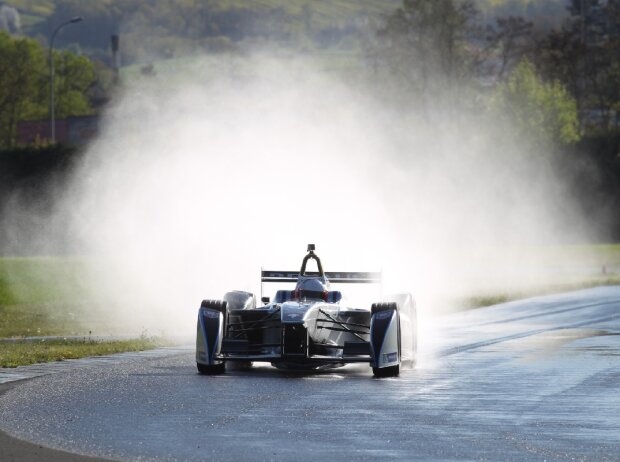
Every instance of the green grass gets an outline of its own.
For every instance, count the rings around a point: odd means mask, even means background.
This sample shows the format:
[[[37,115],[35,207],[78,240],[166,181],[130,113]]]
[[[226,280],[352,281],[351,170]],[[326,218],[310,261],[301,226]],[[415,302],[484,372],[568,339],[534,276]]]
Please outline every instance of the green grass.
[[[34,342],[0,343],[0,367],[14,367],[39,363],[81,358],[92,356],[101,356],[130,351],[141,351],[164,346],[165,342],[158,339],[143,336],[136,339],[113,341],[67,340],[43,340]]]
[[[0,305],[49,303],[58,302],[80,302],[88,293],[88,282],[83,278],[87,267],[84,259],[68,257],[31,257],[27,258],[0,258]]]
[[[88,259],[67,257],[32,257],[28,258],[0,258],[0,337],[60,336],[71,335],[105,335],[113,331],[105,309],[100,309],[102,301],[95,300],[90,290],[90,265]],[[106,341],[80,340],[52,340],[0,343],[0,367],[8,367],[92,356],[99,356],[128,351],[140,351],[164,345],[164,340],[143,335],[137,339]]]
[[[86,260],[66,257],[35,257],[33,258],[0,258],[0,337],[59,335],[73,335],[86,334],[95,330],[94,326],[100,327],[104,320],[101,314],[89,309],[92,303],[88,287]],[[101,329],[97,329],[97,334],[104,333]]]
[[[0,258],[0,337],[48,336],[53,335],[104,335],[117,334],[120,321],[110,314],[115,307],[106,298],[105,291],[100,290],[95,294],[94,290],[100,288],[96,271],[102,271],[103,263],[80,257],[30,257],[26,258]]]

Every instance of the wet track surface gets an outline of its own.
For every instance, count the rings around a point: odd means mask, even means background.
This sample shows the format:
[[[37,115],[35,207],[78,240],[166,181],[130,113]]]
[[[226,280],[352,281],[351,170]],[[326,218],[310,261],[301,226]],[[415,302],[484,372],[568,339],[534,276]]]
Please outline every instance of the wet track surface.
[[[285,373],[266,366],[228,372],[225,376],[209,377],[197,375],[191,350],[167,357],[131,361],[36,378],[22,383],[0,396],[0,428],[13,436],[79,453],[133,460],[379,460],[391,459],[482,460],[620,460],[620,287],[609,287],[514,302],[436,319],[437,326],[423,325],[423,354],[420,367],[393,379],[373,379],[367,366],[348,367],[325,373]]]

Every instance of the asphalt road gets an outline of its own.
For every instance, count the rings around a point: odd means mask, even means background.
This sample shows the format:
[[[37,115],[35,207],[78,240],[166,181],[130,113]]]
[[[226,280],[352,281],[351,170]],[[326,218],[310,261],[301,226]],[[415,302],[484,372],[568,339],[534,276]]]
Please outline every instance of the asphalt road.
[[[509,303],[445,317],[422,325],[422,354],[420,366],[393,379],[373,379],[367,367],[348,367],[329,373],[287,373],[266,367],[232,371],[221,377],[207,377],[196,374],[192,350],[166,357],[104,365],[97,369],[81,369],[24,381],[0,395],[0,428],[10,435],[48,447],[101,457],[128,460],[412,460],[620,460],[620,287],[608,287]]]

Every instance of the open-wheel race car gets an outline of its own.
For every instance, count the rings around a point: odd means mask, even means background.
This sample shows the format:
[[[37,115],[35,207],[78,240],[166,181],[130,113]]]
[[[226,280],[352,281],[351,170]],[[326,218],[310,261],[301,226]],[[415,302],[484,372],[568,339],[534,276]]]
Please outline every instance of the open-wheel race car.
[[[357,272],[324,272],[320,259],[314,252],[315,246],[310,244],[299,272],[262,270],[260,283],[295,283],[295,290],[278,290],[273,300],[263,296],[259,305],[254,294],[242,291],[227,292],[221,300],[203,300],[198,313],[196,349],[197,370],[204,375],[225,373],[226,363],[239,362],[249,366],[253,362],[269,362],[275,367],[289,369],[312,369],[343,366],[348,363],[369,363],[376,377],[398,376],[401,366],[413,367],[416,361],[417,341],[416,303],[409,293],[398,294],[366,307],[351,307],[341,302],[341,291],[331,290],[331,283],[381,284],[381,273]],[[309,271],[305,268],[310,260],[314,260],[318,271]]]

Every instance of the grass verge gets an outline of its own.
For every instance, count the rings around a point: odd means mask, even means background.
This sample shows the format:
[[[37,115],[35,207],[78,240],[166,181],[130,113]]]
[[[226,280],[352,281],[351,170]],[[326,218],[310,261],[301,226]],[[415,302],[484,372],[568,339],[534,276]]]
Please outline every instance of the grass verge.
[[[526,298],[589,288],[603,286],[620,285],[620,274],[615,274],[604,277],[599,277],[586,280],[568,283],[557,284],[515,291],[509,291],[501,293],[493,293],[468,297],[458,304],[464,309],[470,309],[488,306]]]
[[[78,305],[61,303],[39,303],[35,304],[20,304],[0,306],[0,338],[13,337],[43,336],[86,335],[91,331],[95,330],[90,323],[86,322],[88,314],[83,312],[82,307]],[[104,334],[104,331],[97,329],[96,334]]]
[[[32,342],[0,343],[0,367],[8,368],[39,363],[75,359],[92,356],[103,356],[121,352],[142,351],[168,345],[162,339],[147,337],[141,337],[136,339],[105,341],[81,340],[68,339],[64,340],[43,340]]]

